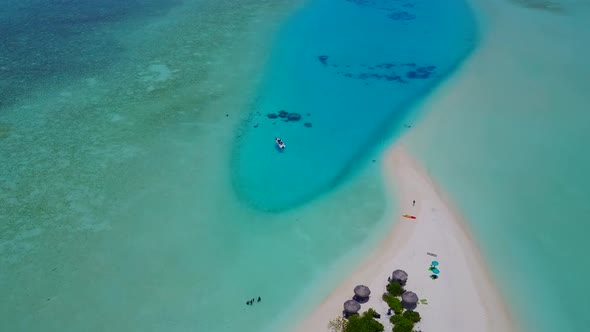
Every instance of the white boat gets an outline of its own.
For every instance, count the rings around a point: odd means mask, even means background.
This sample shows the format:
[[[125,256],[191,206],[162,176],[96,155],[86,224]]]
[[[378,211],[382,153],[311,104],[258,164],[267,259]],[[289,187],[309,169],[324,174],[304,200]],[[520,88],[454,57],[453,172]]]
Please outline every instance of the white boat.
[[[280,148],[283,149],[286,147],[283,141],[279,138],[275,138],[275,141]]]

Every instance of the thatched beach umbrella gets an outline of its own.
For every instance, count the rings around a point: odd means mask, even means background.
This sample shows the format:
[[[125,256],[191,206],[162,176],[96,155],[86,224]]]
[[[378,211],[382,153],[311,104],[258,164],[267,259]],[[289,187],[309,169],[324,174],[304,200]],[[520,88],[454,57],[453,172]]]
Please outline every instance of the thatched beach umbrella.
[[[361,298],[367,298],[369,297],[371,293],[370,289],[366,286],[362,285],[359,285],[354,288],[354,290],[355,296]]]
[[[407,309],[414,309],[416,306],[419,300],[418,296],[413,292],[409,291],[407,291],[402,294],[402,305]]]
[[[359,303],[353,300],[348,300],[343,304],[344,310],[346,315],[351,314],[356,314],[360,310],[361,306]]]
[[[395,281],[402,285],[402,286],[406,284],[408,278],[408,274],[405,271],[401,270],[397,269],[399,270],[395,270],[392,274],[392,281]]]

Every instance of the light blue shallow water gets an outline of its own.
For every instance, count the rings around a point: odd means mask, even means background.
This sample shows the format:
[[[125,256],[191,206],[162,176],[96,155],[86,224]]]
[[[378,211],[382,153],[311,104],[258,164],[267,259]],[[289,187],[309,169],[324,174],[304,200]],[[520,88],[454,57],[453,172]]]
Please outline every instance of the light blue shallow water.
[[[295,304],[319,300],[304,291],[325,282],[326,268],[375,236],[387,208],[376,164],[354,161],[367,153],[386,128],[399,125],[395,120],[404,114],[400,106],[418,97],[466,55],[474,43],[471,16],[462,2],[454,1],[441,5],[418,1],[339,2],[313,1],[290,17],[298,5],[292,1],[150,1],[94,3],[85,0],[62,2],[24,1],[6,3],[0,16],[2,28],[0,54],[0,161],[0,299],[0,322],[9,331],[261,331]],[[403,79],[412,61],[419,66],[437,66],[430,78],[406,82],[348,78],[369,72],[393,75],[378,64],[388,64]],[[274,112],[282,108],[302,113],[303,121],[273,124],[255,112]],[[283,136],[289,149],[280,155],[273,147],[274,135]],[[334,135],[347,143],[328,148],[316,143]],[[262,304],[247,308],[245,300],[261,295]],[[325,67],[317,57],[321,55],[329,55]],[[330,193],[293,209],[321,193]],[[276,176],[278,169],[292,177]],[[310,120],[312,128],[301,125]]]
[[[585,41],[590,39],[590,8],[587,3],[576,1],[518,1],[495,3],[487,18],[489,35],[483,35],[485,47],[463,76],[448,87],[424,117],[424,127],[411,134],[408,141],[427,169],[449,194],[467,220],[488,261],[491,271],[508,302],[516,319],[526,331],[587,331],[590,325],[590,303],[586,299],[590,292],[587,258],[590,209],[588,198],[590,160],[587,145],[590,140],[590,97],[588,90],[590,47]]]
[[[271,60],[265,71],[264,82],[252,104],[251,116],[244,125],[244,132],[235,146],[235,186],[241,197],[249,203],[263,209],[274,210],[286,209],[306,201],[336,185],[346,174],[361,163],[365,154],[393,124],[399,125],[409,102],[418,97],[443,78],[471,50],[475,42],[475,24],[467,6],[460,1],[435,2],[417,1],[338,1],[318,0],[312,2],[288,22],[279,35],[273,48]],[[285,122],[285,118],[269,119],[267,114],[281,111],[299,113],[302,120]],[[275,149],[274,137],[281,137],[288,147],[282,152]]]

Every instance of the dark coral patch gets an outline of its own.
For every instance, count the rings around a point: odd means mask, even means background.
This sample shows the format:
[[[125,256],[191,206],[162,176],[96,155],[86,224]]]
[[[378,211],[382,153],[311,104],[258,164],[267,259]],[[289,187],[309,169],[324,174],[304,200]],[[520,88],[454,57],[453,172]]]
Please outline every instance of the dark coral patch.
[[[437,67],[432,65],[426,66],[417,66],[417,64],[412,62],[408,63],[385,62],[373,65],[359,64],[355,66],[351,66],[350,64],[332,64],[328,67],[334,67],[347,68],[346,70],[342,70],[335,72],[339,75],[349,78],[367,81],[374,80],[403,83],[404,84],[409,82],[403,78],[414,79],[428,79],[436,68]],[[412,67],[412,69],[401,76],[393,70],[401,66]],[[369,83],[365,83],[366,86]]]
[[[412,3],[405,1],[393,0],[345,0],[348,2],[355,3],[356,5],[368,7],[378,10],[382,11],[388,17],[393,20],[411,20],[415,19],[415,15],[400,9],[413,10],[414,6]]]
[[[389,18],[393,20],[400,21],[414,20],[416,17],[416,15],[403,11],[396,11],[386,16]]]
[[[327,66],[327,61],[329,57],[330,56],[322,55],[320,56],[318,56],[319,61],[325,66]]]

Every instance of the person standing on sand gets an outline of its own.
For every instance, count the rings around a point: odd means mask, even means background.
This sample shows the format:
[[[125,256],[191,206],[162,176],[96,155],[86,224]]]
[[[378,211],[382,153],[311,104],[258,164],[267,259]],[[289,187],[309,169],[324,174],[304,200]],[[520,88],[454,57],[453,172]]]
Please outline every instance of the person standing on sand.
[[[415,200],[413,200],[413,205],[411,206],[415,206]]]

